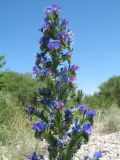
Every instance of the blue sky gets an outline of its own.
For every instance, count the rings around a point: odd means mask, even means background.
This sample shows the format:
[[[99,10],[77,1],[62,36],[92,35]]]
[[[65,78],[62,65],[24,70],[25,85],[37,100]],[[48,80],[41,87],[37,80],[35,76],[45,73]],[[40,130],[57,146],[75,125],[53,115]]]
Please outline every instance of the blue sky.
[[[34,65],[35,56],[39,49],[39,45],[38,43],[41,35],[38,29],[42,26],[44,15],[44,8],[49,5],[55,3],[59,5],[62,9],[61,15],[70,21],[69,28],[73,30],[74,34],[74,42],[73,63],[79,65],[80,69],[77,75],[77,84],[78,88],[83,89],[84,92],[88,94],[92,94],[93,92],[98,91],[98,86],[109,78],[114,75],[120,75],[120,0],[0,0],[0,54],[4,54],[6,58],[7,62],[6,68],[8,68],[14,71],[25,73],[27,72],[31,72],[32,68]]]

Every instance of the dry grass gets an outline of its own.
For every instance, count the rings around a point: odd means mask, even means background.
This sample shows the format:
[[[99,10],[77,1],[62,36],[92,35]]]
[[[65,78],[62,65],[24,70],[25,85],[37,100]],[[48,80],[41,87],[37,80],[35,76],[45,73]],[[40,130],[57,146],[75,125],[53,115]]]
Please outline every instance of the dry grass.
[[[97,110],[97,114],[98,112],[97,117],[95,123],[95,129],[97,133],[107,134],[115,132],[120,131],[120,108],[119,108],[115,105],[114,105],[109,108],[105,109]]]
[[[38,148],[38,142],[34,137],[34,133],[31,128],[32,125],[36,119],[33,119],[31,122],[28,117],[18,104],[16,102],[14,98],[9,95],[3,94],[2,95],[2,99],[0,99],[0,101],[1,103],[3,99],[4,101],[3,106],[0,106],[1,108],[3,107],[7,107],[6,108],[4,111],[4,115],[2,115],[4,119],[3,118],[3,122],[0,122],[2,127],[1,128],[0,139],[2,140],[6,139],[5,140],[4,144],[1,140],[0,145],[0,160],[23,160],[25,155],[39,149],[39,152],[41,152],[42,146],[40,142]],[[3,137],[4,139],[1,138]],[[5,103],[5,106],[4,105]]]

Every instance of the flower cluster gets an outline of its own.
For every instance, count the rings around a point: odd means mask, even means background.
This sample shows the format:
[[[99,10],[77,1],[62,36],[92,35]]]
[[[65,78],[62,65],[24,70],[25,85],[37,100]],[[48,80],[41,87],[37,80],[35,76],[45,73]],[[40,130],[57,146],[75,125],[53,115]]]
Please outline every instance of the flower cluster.
[[[96,117],[96,112],[87,108],[85,105],[79,105],[72,107],[68,107],[68,102],[71,102],[71,98],[76,94],[76,88],[75,84],[76,80],[76,72],[80,67],[77,65],[71,65],[71,56],[73,50],[71,44],[72,44],[73,34],[71,30],[67,28],[68,21],[60,17],[60,9],[57,5],[53,4],[53,5],[47,8],[45,12],[46,14],[45,21],[43,26],[40,31],[43,33],[43,37],[39,41],[41,53],[37,53],[35,65],[33,68],[33,74],[35,74],[38,81],[43,82],[43,87],[38,89],[38,95],[37,99],[40,104],[40,110],[31,107],[26,110],[31,114],[38,116],[40,119],[40,121],[33,124],[32,128],[35,132],[35,137],[41,140],[46,139],[48,145],[49,159],[65,160],[67,159],[71,160],[76,152],[81,146],[83,144],[87,143],[89,139],[89,135],[91,134],[94,120],[95,115]],[[34,152],[33,154],[27,155],[27,158],[33,160],[44,159],[43,155],[39,155]],[[93,156],[98,159],[101,157],[97,153]],[[83,160],[90,160],[87,158]]]

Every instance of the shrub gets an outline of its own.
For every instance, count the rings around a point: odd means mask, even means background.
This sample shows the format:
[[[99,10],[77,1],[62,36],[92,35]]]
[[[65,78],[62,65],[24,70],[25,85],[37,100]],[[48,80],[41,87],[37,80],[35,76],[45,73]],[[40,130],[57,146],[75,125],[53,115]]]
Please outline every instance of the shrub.
[[[109,108],[110,106],[114,106],[114,104],[115,104],[120,107],[120,76],[114,76],[112,77],[105,82],[100,85],[99,88],[99,92],[95,93],[93,94],[95,95],[90,96],[86,96],[84,100],[85,102],[89,104],[90,107],[99,108]]]
[[[35,103],[36,103],[36,97],[37,99],[36,91],[39,89],[37,88],[43,84],[38,84],[33,78],[33,77],[27,74],[22,74],[14,72],[9,71],[9,72],[4,73],[3,76],[5,82],[5,86],[1,89],[4,90],[6,92],[8,92],[12,94],[13,96],[17,98],[18,102],[22,104],[23,105],[29,105]]]

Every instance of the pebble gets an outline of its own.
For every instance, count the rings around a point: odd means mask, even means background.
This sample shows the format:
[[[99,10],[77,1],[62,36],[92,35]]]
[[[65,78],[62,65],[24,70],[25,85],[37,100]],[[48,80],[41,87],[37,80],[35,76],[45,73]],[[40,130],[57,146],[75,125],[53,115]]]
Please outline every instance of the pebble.
[[[103,158],[102,156],[101,160],[120,160],[120,132],[115,133],[107,134],[103,135],[97,134],[91,135],[90,142],[89,140],[88,144],[82,146],[80,150],[77,153],[75,158],[73,159],[75,160],[79,160],[79,158],[83,159],[84,156],[87,155],[92,156],[92,154],[96,151],[97,151],[101,150],[103,154]],[[78,158],[76,157],[80,157]]]

